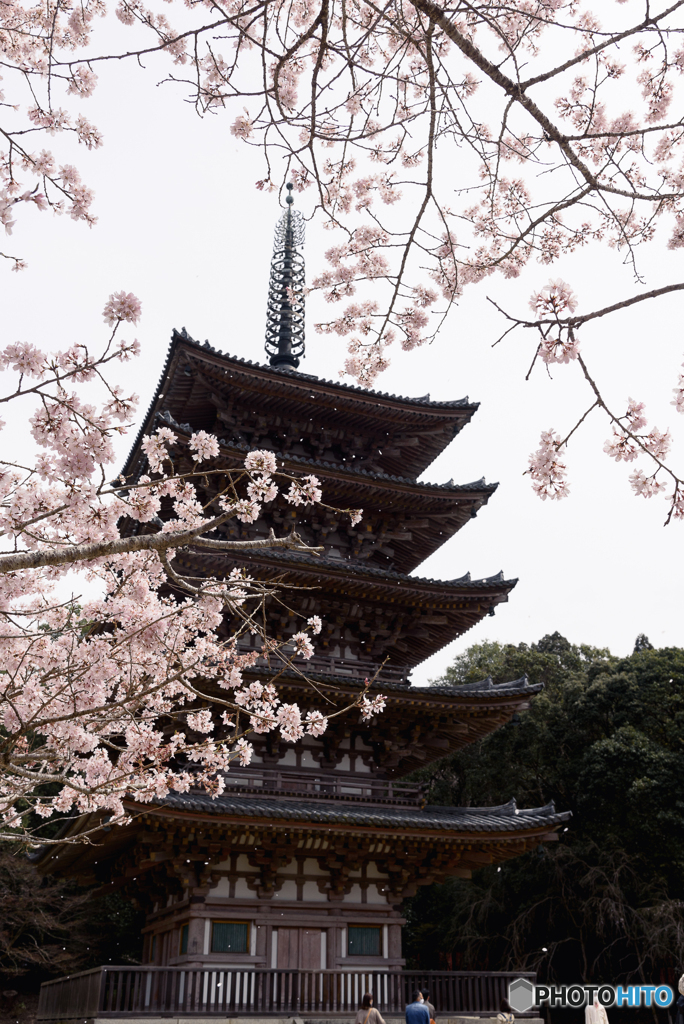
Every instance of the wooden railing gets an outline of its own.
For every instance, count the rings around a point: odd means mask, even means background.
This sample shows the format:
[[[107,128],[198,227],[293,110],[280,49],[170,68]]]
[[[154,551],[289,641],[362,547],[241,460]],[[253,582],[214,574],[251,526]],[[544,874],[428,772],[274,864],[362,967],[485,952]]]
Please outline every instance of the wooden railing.
[[[368,658],[346,658],[340,655],[325,654],[318,648],[313,657],[307,662],[307,672],[312,673],[319,673],[346,679],[355,684],[367,678],[373,678],[379,667],[379,661]],[[378,676],[378,685],[381,686],[382,681],[410,685],[409,677],[412,667],[407,665],[396,665],[384,664]],[[254,653],[254,647],[246,643],[238,643],[238,653]],[[268,664],[265,659],[259,658],[255,663],[258,668],[263,668]]]
[[[370,774],[346,776],[346,773],[330,774],[320,771],[300,772],[274,768],[233,769],[225,778],[225,789],[235,792],[249,792],[250,796],[294,795],[310,799],[342,799],[346,801],[383,804],[419,805],[423,799],[425,785],[404,783],[373,778]]]
[[[382,1014],[402,1013],[415,988],[427,988],[438,1015],[495,1016],[506,998],[510,981],[521,976],[536,982],[536,974],[529,973],[461,972],[428,972],[368,970],[328,970],[324,971],[211,968],[106,966],[44,983],[41,987],[37,1019],[45,1021],[56,1020],[169,1016],[183,1017],[355,1015],[365,992],[372,992],[376,1006]]]

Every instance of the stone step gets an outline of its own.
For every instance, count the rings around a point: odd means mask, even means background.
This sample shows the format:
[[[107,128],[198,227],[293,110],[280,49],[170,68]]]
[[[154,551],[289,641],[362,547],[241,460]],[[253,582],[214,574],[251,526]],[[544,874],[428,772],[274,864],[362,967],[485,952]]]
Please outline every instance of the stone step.
[[[265,1017],[249,1016],[232,1018],[219,1016],[209,1017],[178,1017],[172,1016],[142,1017],[138,1018],[132,1017],[119,1018],[127,1024],[215,1024],[219,1021],[223,1024],[353,1024],[356,1014],[343,1016],[314,1016],[304,1015],[300,1017],[271,1016]],[[437,1024],[497,1024],[497,1016],[449,1016],[437,1013]],[[79,1019],[78,1024],[112,1024],[116,1017]],[[523,1024],[544,1024],[543,1018],[522,1015],[515,1018]],[[387,1014],[384,1018],[386,1024],[404,1024],[404,1016]],[[76,1024],[76,1022],[64,1020],[56,1024]]]

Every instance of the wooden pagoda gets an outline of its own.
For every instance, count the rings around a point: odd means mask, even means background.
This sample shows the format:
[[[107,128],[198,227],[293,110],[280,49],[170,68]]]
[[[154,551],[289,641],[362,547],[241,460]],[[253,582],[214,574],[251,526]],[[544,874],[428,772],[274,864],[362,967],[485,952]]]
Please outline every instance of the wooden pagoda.
[[[134,477],[146,470],[140,440],[162,423],[184,436],[203,428],[219,437],[225,467],[239,466],[250,449],[270,449],[289,473],[317,475],[329,506],[364,508],[359,526],[317,507],[294,508],[277,498],[256,524],[225,523],[224,538],[256,538],[295,529],[308,542],[325,546],[323,557],[263,549],[218,560],[206,551],[186,550],[176,560],[195,575],[215,576],[245,564],[254,577],[294,586],[285,607],[273,599],[266,610],[268,632],[286,640],[315,612],[324,623],[306,672],[332,702],[344,702],[387,659],[376,687],[388,697],[386,712],[367,723],[356,712],[333,720],[324,736],[287,744],[273,734],[253,736],[255,756],[251,766],[229,772],[225,793],[215,800],[200,791],[173,795],[143,809],[126,828],[102,827],[94,844],[50,847],[37,860],[40,871],[74,875],[142,902],[147,909],[144,963],[177,967],[322,970],[402,968],[401,902],[422,886],[511,858],[552,839],[566,817],[551,806],[519,811],[514,802],[490,808],[428,806],[420,786],[402,781],[408,774],[490,733],[524,708],[538,689],[523,678],[509,683],[418,688],[411,685],[410,670],[504,603],[516,582],[499,575],[483,579],[436,580],[413,575],[417,567],[474,517],[496,489],[484,482],[432,484],[416,480],[473,417],[478,407],[466,399],[445,402],[399,397],[315,378],[298,370],[303,319],[293,316],[283,290],[295,271],[275,262],[271,285],[271,366],[238,359],[174,332],[161,379],[124,472]],[[284,674],[278,680],[284,699],[313,704],[311,692],[299,676]],[[273,670],[261,660],[246,675],[264,681]],[[97,823],[84,818],[73,825],[74,834]],[[287,251],[287,212],[280,227]],[[298,255],[297,238],[289,237],[290,254]]]

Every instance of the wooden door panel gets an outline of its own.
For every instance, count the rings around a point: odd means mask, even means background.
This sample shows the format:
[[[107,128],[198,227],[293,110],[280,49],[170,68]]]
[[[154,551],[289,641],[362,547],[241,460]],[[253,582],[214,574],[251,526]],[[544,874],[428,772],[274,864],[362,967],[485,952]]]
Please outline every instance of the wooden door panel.
[[[299,929],[279,928],[278,933],[277,958],[277,965],[278,969],[296,969],[299,965]]]
[[[303,970],[321,970],[321,929],[302,929],[301,934],[301,963],[300,965]]]

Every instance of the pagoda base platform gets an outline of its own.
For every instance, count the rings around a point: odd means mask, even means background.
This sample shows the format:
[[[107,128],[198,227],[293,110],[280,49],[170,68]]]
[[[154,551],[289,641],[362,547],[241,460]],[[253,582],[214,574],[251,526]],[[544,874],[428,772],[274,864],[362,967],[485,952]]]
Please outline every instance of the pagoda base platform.
[[[524,977],[535,984],[537,974],[526,972],[403,971],[382,969],[309,970],[289,969],[257,970],[216,966],[201,967],[105,966],[42,983],[36,1020],[59,1022],[76,1021],[103,1024],[105,1020],[120,1019],[158,1024],[165,1022],[203,1024],[218,1018],[236,1024],[280,1021],[284,1024],[352,1024],[364,993],[372,992],[376,1006],[388,1024],[402,1024],[405,1006],[416,989],[427,990],[437,1010],[438,1024],[466,1024],[470,1021],[494,1020],[508,996],[508,986],[515,978]],[[534,1011],[520,1016],[536,1019]]]
[[[227,1024],[353,1024],[356,1014],[344,1016],[326,1016],[312,1017],[307,1015],[300,1017],[285,1017],[281,1016],[220,1018]],[[129,1024],[215,1024],[217,1017],[202,1018],[198,1017],[143,1017],[135,1018],[128,1017],[124,1018]],[[449,1016],[438,1014],[437,1024],[498,1024],[497,1018],[491,1015]],[[78,1019],[78,1024],[107,1024],[115,1017]],[[385,1024],[405,1024],[405,1016],[384,1015]],[[525,1014],[515,1016],[525,1020],[525,1024],[545,1024],[542,1017],[531,1017]],[[59,1024],[72,1024],[71,1020],[65,1020]]]

